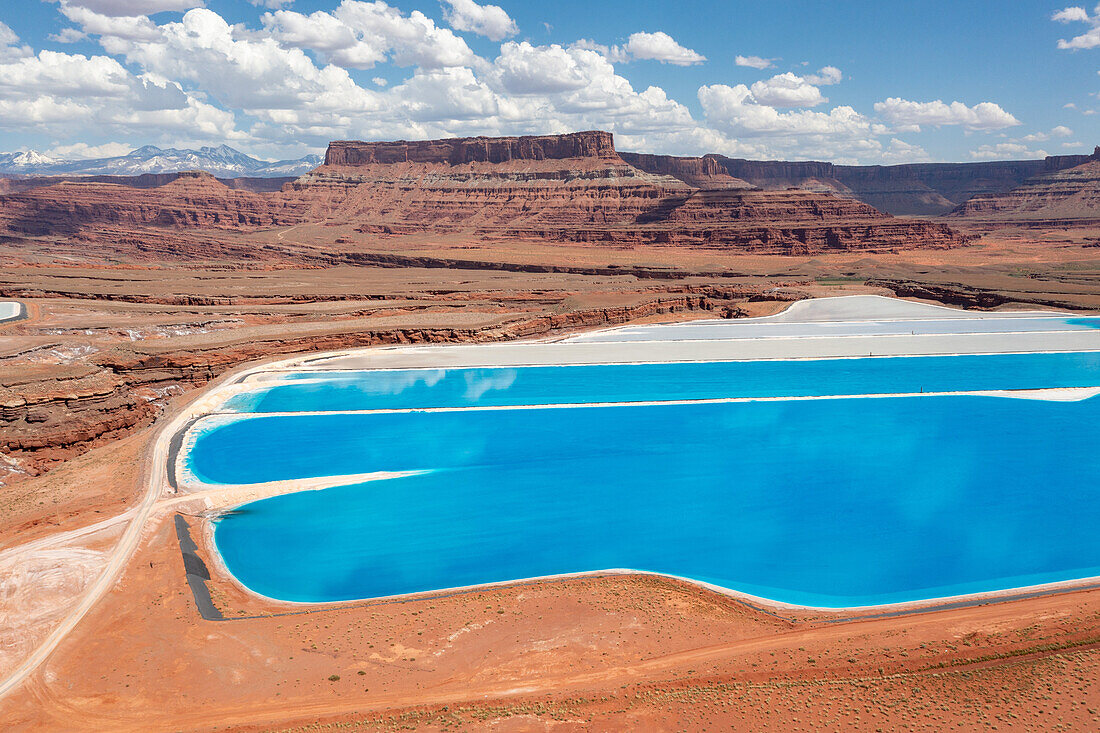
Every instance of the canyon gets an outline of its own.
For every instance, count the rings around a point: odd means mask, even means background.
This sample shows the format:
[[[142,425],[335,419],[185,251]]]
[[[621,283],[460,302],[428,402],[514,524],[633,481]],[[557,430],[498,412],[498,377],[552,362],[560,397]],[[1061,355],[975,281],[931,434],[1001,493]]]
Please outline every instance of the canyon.
[[[1100,310],[1098,162],[1088,155],[1035,161],[865,167],[621,153],[608,132],[564,135],[387,142],[333,141],[320,165],[295,178],[255,179],[191,171],[128,175],[0,177],[0,300],[22,302],[27,317],[0,324],[0,497],[7,520],[0,529],[0,565],[10,569],[0,614],[51,593],[50,609],[0,639],[5,650],[31,649],[99,571],[148,482],[144,472],[157,431],[235,370],[296,354],[357,347],[545,338],[617,324],[768,315],[803,297],[870,292],[979,309],[1048,308],[1084,313]],[[608,716],[625,727],[690,727],[707,722],[709,696],[733,690],[756,701],[746,723],[784,727],[790,706],[839,725],[867,694],[921,721],[918,691],[951,689],[961,700],[983,695],[1031,724],[1043,720],[1031,698],[1002,699],[1002,690],[1034,684],[1035,663],[1059,685],[1055,703],[1068,709],[1079,686],[1095,683],[1099,600],[1093,591],[896,618],[837,620],[804,614],[778,616],[668,579],[609,577],[497,589],[410,605],[340,606],[283,617],[224,578],[210,585],[229,622],[204,622],[196,615],[172,522],[150,522],[118,583],[26,685],[4,701],[2,718],[18,727],[194,727],[363,722],[365,727],[512,725]],[[160,507],[198,526],[208,507],[197,497]],[[992,717],[957,705],[957,722],[977,727]],[[46,547],[24,566],[8,551]],[[0,670],[11,670],[16,653],[0,654]]]

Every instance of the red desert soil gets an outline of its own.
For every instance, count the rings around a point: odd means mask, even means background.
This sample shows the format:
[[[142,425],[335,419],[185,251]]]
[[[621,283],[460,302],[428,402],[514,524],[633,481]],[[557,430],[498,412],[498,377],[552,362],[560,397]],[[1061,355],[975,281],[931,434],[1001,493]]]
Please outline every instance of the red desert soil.
[[[152,438],[211,382],[243,366],[299,352],[396,343],[486,341],[531,337],[627,322],[768,314],[801,297],[873,291],[978,308],[1054,307],[1085,312],[1100,310],[1098,231],[1083,213],[1070,224],[959,215],[937,220],[898,219],[828,191],[869,191],[893,202],[912,181],[889,169],[870,174],[834,166],[618,155],[607,136],[585,135],[435,144],[335,145],[325,166],[278,192],[232,189],[202,174],[126,185],[114,180],[14,187],[0,198],[0,299],[20,299],[29,317],[0,327],[0,679],[43,640],[97,577],[149,483]],[[171,730],[336,728],[445,730],[729,729],[1098,729],[1100,720],[1100,589],[895,617],[847,618],[763,610],[683,583],[635,575],[536,583],[402,602],[304,606],[260,602],[214,571],[212,598],[227,620],[203,621],[187,584],[172,511],[155,512],[121,577],[22,686],[0,700],[0,724],[6,730]],[[919,171],[928,190],[905,205],[945,211],[962,191],[932,166]],[[1076,212],[1089,208],[1088,181],[1076,160],[1042,164],[1064,172]],[[765,176],[789,176],[815,191],[755,190]],[[203,519],[181,504],[208,567],[216,568],[202,539]],[[1041,166],[990,167],[989,176],[1032,177]]]

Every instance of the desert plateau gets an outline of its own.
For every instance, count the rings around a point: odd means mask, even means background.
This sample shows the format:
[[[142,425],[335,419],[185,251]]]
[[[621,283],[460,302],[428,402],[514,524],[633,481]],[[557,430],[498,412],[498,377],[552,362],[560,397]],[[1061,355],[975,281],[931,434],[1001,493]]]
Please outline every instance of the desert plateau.
[[[690,19],[650,6],[536,8],[522,3],[179,0],[63,0],[0,10],[0,150],[0,230],[0,729],[14,731],[1097,730],[1100,726],[1100,457],[1100,130],[1093,116],[1098,10],[1024,2],[978,33],[984,2],[799,10],[688,2]],[[1051,89],[1000,83],[967,47],[1021,76],[1024,63]],[[866,39],[885,28],[905,29],[892,49]],[[780,28],[833,30],[797,45]]]

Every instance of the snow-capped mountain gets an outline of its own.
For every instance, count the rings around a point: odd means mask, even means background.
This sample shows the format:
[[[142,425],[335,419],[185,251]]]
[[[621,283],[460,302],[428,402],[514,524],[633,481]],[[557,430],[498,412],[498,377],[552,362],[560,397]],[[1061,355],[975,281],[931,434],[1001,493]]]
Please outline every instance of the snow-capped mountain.
[[[52,165],[61,162],[59,159],[53,158],[33,150],[25,152],[13,153],[0,153],[0,171],[11,172],[26,172],[31,169],[35,169],[39,167]]]
[[[94,159],[56,159],[33,150],[19,153],[0,153],[0,174],[41,175],[77,174],[96,175],[138,175],[146,173],[167,173],[188,170],[204,170],[218,177],[288,177],[301,175],[318,166],[322,160],[321,156],[311,155],[295,160],[265,161],[252,157],[226,145],[214,147],[204,146],[197,150],[165,148],[147,145],[122,156]]]

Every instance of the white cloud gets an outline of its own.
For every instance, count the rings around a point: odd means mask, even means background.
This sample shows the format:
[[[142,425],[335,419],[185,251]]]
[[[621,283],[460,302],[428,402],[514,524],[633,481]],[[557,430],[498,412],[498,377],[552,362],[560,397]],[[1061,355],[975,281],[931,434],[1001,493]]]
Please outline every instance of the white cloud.
[[[0,21],[0,61],[22,58],[33,54],[33,50],[28,46],[19,46],[20,40],[17,34],[8,26]]]
[[[206,6],[204,0],[58,0],[64,5],[75,8],[83,8],[97,14],[114,17],[127,16],[133,17],[147,15],[159,12],[172,11],[182,12],[193,8]]]
[[[940,100],[928,102],[917,102],[896,98],[889,98],[874,105],[874,110],[890,123],[903,130],[919,131],[919,125],[959,125],[971,130],[986,130],[1001,129],[1021,124],[1015,117],[993,102],[983,102],[970,107],[958,101],[947,104]]]
[[[13,45],[19,42],[19,37],[11,28],[2,22],[0,22],[0,45],[8,46]]]
[[[282,48],[273,38],[235,37],[234,30],[216,13],[202,8],[188,11],[181,21],[158,26],[157,38],[148,41],[115,37],[101,38],[101,42],[109,51],[123,55],[129,62],[167,78],[182,80],[201,85],[204,92],[226,106],[242,109],[258,116],[284,119],[313,115],[318,116],[336,111],[363,112],[377,107],[378,101],[374,95],[355,84],[345,70],[331,64],[320,69],[298,48]]]
[[[500,41],[519,32],[518,24],[498,5],[480,5],[472,0],[445,0],[448,6],[444,8],[444,18],[455,30],[471,32],[485,36],[494,41]]]
[[[761,70],[774,67],[773,59],[770,59],[757,56],[749,56],[737,55],[735,58],[735,65],[743,67],[747,67]]]
[[[87,38],[87,34],[75,28],[68,27],[62,29],[58,33],[49,35],[48,39],[55,42],[66,44],[78,42]]]
[[[890,164],[898,164],[930,161],[931,158],[925,149],[919,145],[911,144],[896,138],[892,138],[889,145],[882,153],[881,158],[883,163]]]
[[[1036,150],[1029,149],[1026,144],[1009,142],[981,146],[976,150],[970,152],[970,157],[977,160],[992,159],[1029,159],[1044,158],[1049,154],[1044,150],[1040,149]]]
[[[508,111],[502,107],[506,102],[500,98],[468,68],[453,67],[439,70],[419,70],[412,78],[392,89],[390,101],[403,108],[404,116],[413,121],[434,123],[456,121],[473,121],[496,117]]]
[[[1068,137],[1074,135],[1073,130],[1065,126],[1060,125],[1055,127],[1051,129],[1051,135],[1058,137]]]
[[[125,143],[111,142],[93,146],[81,142],[73,144],[56,146],[47,151],[47,155],[57,158],[70,159],[91,159],[124,156],[133,150],[133,146]]]
[[[1100,5],[1096,8],[1091,16],[1084,8],[1077,6],[1071,6],[1055,13],[1050,17],[1054,21],[1064,23],[1085,23],[1091,26],[1086,32],[1068,40],[1060,39],[1057,43],[1058,49],[1069,50],[1089,49],[1100,46]]]
[[[843,74],[839,68],[832,66],[824,66],[815,74],[803,75],[804,80],[810,84],[820,86],[825,86],[839,84],[843,78]]]
[[[812,74],[784,73],[748,85],[702,87],[697,94],[704,113],[701,119],[657,85],[636,89],[616,65],[644,59],[684,66],[704,62],[704,57],[661,32],[632,34],[621,46],[607,46],[585,39],[569,45],[503,41],[494,59],[477,56],[460,36],[416,10],[404,11],[379,0],[331,0],[326,11],[283,10],[288,3],[257,0],[272,11],[256,11],[259,20],[232,25],[216,12],[201,7],[158,21],[133,11],[134,6],[100,0],[60,0],[58,8],[76,26],[71,33],[87,33],[101,45],[106,55],[88,57],[66,54],[36,55],[0,26],[0,127],[15,130],[35,126],[73,154],[96,154],[72,141],[89,129],[123,142],[139,132],[144,137],[229,141],[271,152],[321,146],[331,139],[416,139],[468,135],[504,135],[606,129],[615,133],[620,148],[685,155],[712,152],[756,158],[815,158],[847,162],[924,160],[929,156],[920,146],[897,139],[901,129],[885,113],[875,120],[846,105],[815,111],[828,103],[819,87],[840,83],[843,73],[829,65]],[[958,124],[971,129],[987,129],[1016,119],[991,103],[962,108],[967,114],[956,114],[956,105],[886,100],[916,107],[921,124]],[[454,28],[492,36],[511,32],[510,18],[491,12],[495,5],[447,0],[444,13]],[[353,77],[348,70],[384,66],[375,76]],[[764,68],[771,59],[739,57],[737,63]],[[926,107],[937,104],[949,110],[950,123]],[[400,81],[394,67],[411,67]]]
[[[102,14],[85,7],[62,3],[61,11],[68,19],[81,27],[79,33],[131,40],[154,40],[160,35],[155,23],[145,16],[114,16]]]
[[[1078,148],[1083,147],[1083,143],[1079,141],[1074,141],[1072,142],[1066,142],[1061,144],[1061,147],[1068,149]]]
[[[265,31],[250,33],[254,40],[274,39],[284,48],[294,48],[314,51],[326,62],[349,68],[369,68],[387,59],[399,65],[439,68],[472,64],[476,57],[464,40],[447,29],[437,27],[432,20],[417,10],[407,15],[381,1],[343,0],[333,12],[317,11],[309,15],[283,10],[267,13],[261,18]]]
[[[732,87],[720,84],[701,87],[698,94],[708,120],[716,127],[736,135],[783,134],[809,134],[820,135],[862,133],[870,133],[870,122],[850,107],[838,107],[827,113],[803,111],[781,113],[771,106],[760,104],[754,97],[750,89],[742,84]]]
[[[1078,6],[1075,6],[1066,8],[1053,14],[1051,20],[1064,23],[1077,22],[1089,22],[1089,16],[1086,10]]]
[[[639,32],[630,35],[627,42],[622,48],[631,58],[641,60],[654,60],[680,66],[698,65],[706,61],[706,57],[692,50],[682,46],[666,33],[658,31],[653,33]]]
[[[0,63],[0,127],[23,129],[29,124],[39,124],[50,130],[83,129],[93,126],[100,131],[130,132],[140,128],[158,128],[163,131],[194,132],[229,138],[235,135],[233,114],[210,105],[185,92],[178,84],[153,74],[134,75],[116,60],[106,56],[84,56],[43,50],[37,55]]]
[[[525,41],[520,43],[509,42],[502,45],[500,55],[493,63],[499,72],[501,84],[506,91],[517,94],[551,94],[578,89],[588,83],[589,78],[580,67],[587,51],[579,48],[565,49],[558,45],[535,47]]]
[[[754,99],[758,104],[781,108],[808,107],[819,105],[828,101],[821,93],[819,89],[793,73],[788,72],[774,76],[768,80],[758,81],[751,85],[750,90]]]

